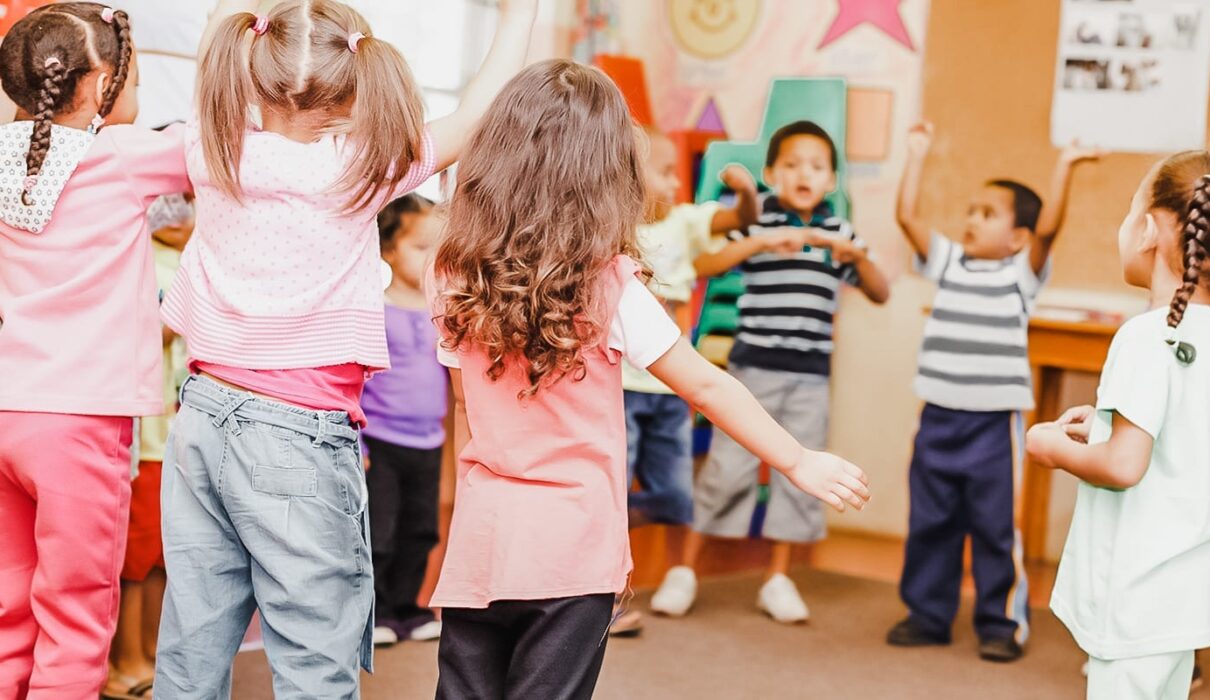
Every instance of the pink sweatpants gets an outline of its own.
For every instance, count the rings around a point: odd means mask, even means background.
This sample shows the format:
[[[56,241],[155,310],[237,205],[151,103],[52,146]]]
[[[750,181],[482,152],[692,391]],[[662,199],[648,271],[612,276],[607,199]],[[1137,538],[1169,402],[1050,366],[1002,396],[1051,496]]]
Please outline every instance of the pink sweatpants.
[[[130,453],[132,418],[0,412],[0,548],[4,553],[0,558],[0,700],[15,698],[74,700],[97,696],[107,676],[107,657],[118,614],[119,576],[123,562],[130,500]]]

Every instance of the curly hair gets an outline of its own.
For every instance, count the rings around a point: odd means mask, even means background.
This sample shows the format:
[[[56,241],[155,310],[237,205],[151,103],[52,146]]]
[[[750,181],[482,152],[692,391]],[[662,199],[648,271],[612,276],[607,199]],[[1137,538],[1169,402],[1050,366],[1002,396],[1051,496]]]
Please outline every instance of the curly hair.
[[[565,60],[550,60],[526,68],[501,91],[471,139],[461,161],[458,183],[434,266],[441,290],[437,313],[448,351],[471,345],[489,357],[488,377],[495,382],[513,365],[523,369],[528,385],[518,397],[528,397],[566,376],[581,380],[585,371],[584,351],[601,343],[610,310],[601,308],[600,281],[618,255],[628,255],[640,261],[635,229],[643,214],[645,190],[636,128],[620,91],[600,70]]]
[[[14,25],[0,45],[0,80],[6,93],[20,109],[33,117],[34,124],[27,159],[27,180],[21,197],[28,206],[32,182],[39,176],[50,149],[53,121],[56,113],[69,112],[76,107],[79,80],[100,67],[113,73],[98,109],[98,117],[108,116],[122,92],[129,74],[133,52],[130,22],[126,13],[92,2],[66,2],[48,5],[35,10]]]

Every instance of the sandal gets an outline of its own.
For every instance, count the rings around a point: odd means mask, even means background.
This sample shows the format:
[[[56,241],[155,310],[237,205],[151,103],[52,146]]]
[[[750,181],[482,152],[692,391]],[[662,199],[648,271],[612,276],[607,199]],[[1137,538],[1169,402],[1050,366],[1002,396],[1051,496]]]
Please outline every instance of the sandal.
[[[636,610],[631,610],[622,614],[615,619],[610,626],[608,631],[609,637],[628,638],[638,637],[641,633],[643,629],[643,618],[641,613]]]
[[[153,678],[138,680],[132,677],[114,673],[110,675],[109,680],[100,695],[101,700],[148,700],[152,698],[151,692],[153,688]],[[115,693],[109,690],[115,682],[127,689]]]

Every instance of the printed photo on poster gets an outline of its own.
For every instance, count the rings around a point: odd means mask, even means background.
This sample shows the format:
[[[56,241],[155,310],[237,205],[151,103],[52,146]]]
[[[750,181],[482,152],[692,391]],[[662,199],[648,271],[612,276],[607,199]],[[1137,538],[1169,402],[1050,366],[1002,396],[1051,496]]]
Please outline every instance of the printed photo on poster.
[[[1210,7],[1193,0],[1063,0],[1051,130],[1052,140],[1057,147],[1075,140],[1111,150],[1134,152],[1161,152],[1204,146],[1206,129],[1206,106],[1210,93]]]

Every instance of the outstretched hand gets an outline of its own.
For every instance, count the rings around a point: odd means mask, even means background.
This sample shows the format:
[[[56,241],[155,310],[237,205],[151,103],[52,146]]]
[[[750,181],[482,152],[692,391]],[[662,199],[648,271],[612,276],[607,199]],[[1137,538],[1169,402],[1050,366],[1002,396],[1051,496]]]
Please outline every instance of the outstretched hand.
[[[1069,165],[1074,165],[1083,162],[1097,161],[1106,155],[1106,151],[1096,147],[1087,147],[1083,146],[1076,140],[1064,147],[1061,151],[1060,157],[1063,162]]]
[[[745,192],[755,192],[757,188],[756,183],[750,172],[743,166],[736,164],[730,164],[720,174],[720,179],[726,187],[736,193]]]
[[[871,497],[868,487],[868,478],[859,467],[833,454],[808,450],[804,449],[797,463],[786,475],[794,485],[803,491],[819,499],[839,512],[845,512],[847,505],[861,511]]]

